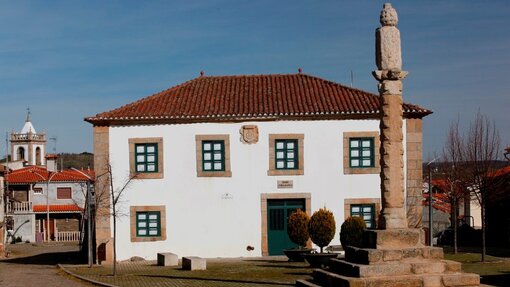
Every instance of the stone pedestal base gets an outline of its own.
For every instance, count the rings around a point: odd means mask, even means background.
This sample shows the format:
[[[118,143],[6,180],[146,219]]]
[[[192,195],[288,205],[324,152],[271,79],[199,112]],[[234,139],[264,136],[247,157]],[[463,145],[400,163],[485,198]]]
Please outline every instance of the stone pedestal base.
[[[462,273],[460,263],[443,259],[443,249],[423,245],[424,233],[419,229],[394,229],[392,230],[372,230],[364,232],[363,248],[349,247],[345,248],[345,259],[330,259],[327,269],[316,269],[311,280],[299,280],[295,286],[328,286],[351,287],[424,287],[479,286],[480,279],[478,274]]]

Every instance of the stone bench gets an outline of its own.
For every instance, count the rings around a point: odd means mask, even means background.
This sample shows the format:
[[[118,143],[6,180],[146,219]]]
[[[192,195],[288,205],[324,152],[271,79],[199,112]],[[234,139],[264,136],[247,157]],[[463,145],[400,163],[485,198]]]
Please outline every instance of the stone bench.
[[[206,270],[206,259],[194,256],[190,256],[186,257],[182,257],[182,268],[185,270]]]
[[[176,254],[167,252],[168,253],[158,253],[157,256],[157,265],[160,266],[177,266],[178,264],[178,257]]]

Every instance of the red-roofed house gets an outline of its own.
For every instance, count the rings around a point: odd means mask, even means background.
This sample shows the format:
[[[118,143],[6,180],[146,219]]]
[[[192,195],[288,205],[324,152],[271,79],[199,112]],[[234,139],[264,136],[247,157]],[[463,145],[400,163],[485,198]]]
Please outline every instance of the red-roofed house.
[[[103,174],[108,162],[112,165],[114,186],[120,187],[129,175],[136,177],[123,194],[123,212],[130,215],[118,221],[117,258],[123,260],[135,256],[154,259],[157,252],[170,251],[182,255],[197,255],[205,257],[227,257],[273,255],[282,254],[282,249],[294,247],[286,233],[286,218],[294,209],[301,208],[309,214],[325,206],[332,211],[336,219],[338,232],[345,217],[362,216],[370,227],[374,228],[380,207],[379,150],[379,96],[301,73],[284,75],[202,76],[116,109],[85,118],[94,126],[94,171]],[[422,119],[432,111],[404,102],[404,154],[402,159],[406,164],[406,185],[413,211],[421,210]],[[111,261],[111,218],[98,216],[96,224],[97,245],[107,252],[103,260]],[[332,244],[340,244],[337,232]],[[96,191],[104,187],[98,181]]]
[[[27,240],[40,242],[46,239],[46,232],[49,224],[49,239],[60,241],[73,239],[79,240],[86,194],[87,176],[94,177],[94,173],[90,170],[76,171],[72,170],[54,171],[48,171],[45,167],[35,166],[28,166],[11,172],[6,175],[5,179],[8,184],[7,214],[14,219],[12,228],[15,237],[21,236],[23,241]],[[47,219],[49,214],[49,223]]]

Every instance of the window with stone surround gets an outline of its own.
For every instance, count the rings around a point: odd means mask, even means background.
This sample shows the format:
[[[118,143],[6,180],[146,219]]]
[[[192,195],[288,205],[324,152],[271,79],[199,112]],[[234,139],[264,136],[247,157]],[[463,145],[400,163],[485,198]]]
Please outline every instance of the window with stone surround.
[[[196,145],[196,159],[197,177],[231,177],[230,156],[230,146],[229,135],[195,135]]]
[[[272,176],[287,175],[304,175],[304,134],[269,134],[269,164],[268,175]]]
[[[380,172],[379,153],[380,141],[378,132],[345,132],[343,135],[343,164],[344,174],[376,174]]]
[[[166,215],[165,206],[130,206],[130,228],[131,242],[136,242],[159,241],[166,240]]]
[[[141,211],[136,213],[136,233],[137,237],[155,237],[160,236],[161,232],[161,219],[159,211]]]
[[[344,200],[344,219],[345,219],[351,216],[358,216],[364,219],[365,223],[367,224],[367,228],[377,228],[377,216],[381,210],[380,198],[348,198]]]
[[[369,137],[367,138],[349,138],[349,164],[351,168],[361,168],[374,167],[374,137]]]
[[[298,139],[276,139],[275,142],[275,168],[278,170],[287,170],[298,169],[299,165],[298,156]]]
[[[350,207],[350,217],[355,216],[359,217],[363,219],[368,229],[372,229],[376,227],[375,214],[375,204],[352,204]]]
[[[223,140],[215,140],[213,141],[202,141],[202,169],[204,172],[219,171],[225,171],[225,144]]]
[[[128,141],[129,147],[130,176],[139,179],[156,179],[163,178],[164,173],[163,170],[163,138],[131,138]]]
[[[158,162],[157,155],[158,143],[141,143],[139,144],[135,144],[135,172],[140,173],[151,173],[158,172]]]

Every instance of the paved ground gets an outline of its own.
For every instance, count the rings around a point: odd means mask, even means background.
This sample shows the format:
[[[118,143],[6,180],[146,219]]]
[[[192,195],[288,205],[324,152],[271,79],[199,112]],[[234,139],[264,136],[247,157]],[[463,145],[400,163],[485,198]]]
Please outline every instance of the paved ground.
[[[93,286],[66,274],[57,268],[56,264],[61,263],[75,263],[78,249],[76,244],[69,245],[59,244],[27,244],[7,245],[10,254],[9,258],[4,258],[0,259],[0,286],[18,287],[33,286],[59,286],[68,287],[75,286],[79,287],[84,286]]]

